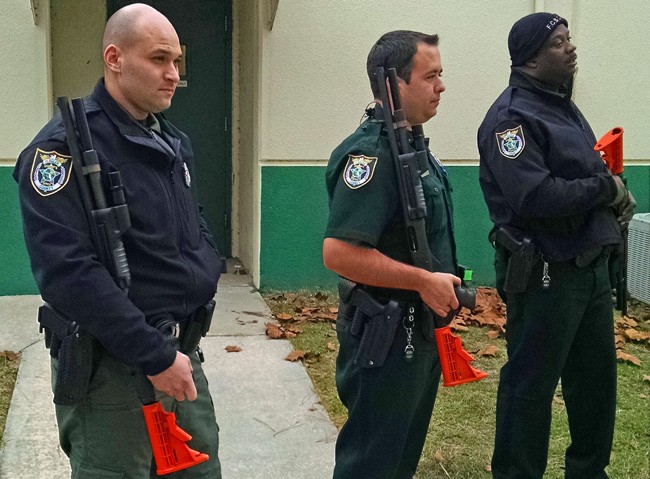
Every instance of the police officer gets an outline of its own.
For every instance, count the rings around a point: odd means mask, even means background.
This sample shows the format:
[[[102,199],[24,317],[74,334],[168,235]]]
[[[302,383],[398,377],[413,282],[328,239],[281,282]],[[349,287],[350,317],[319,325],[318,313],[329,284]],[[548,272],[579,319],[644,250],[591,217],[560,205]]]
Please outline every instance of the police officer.
[[[119,288],[97,257],[77,186],[71,171],[70,154],[59,114],[48,123],[19,157],[14,174],[19,187],[25,237],[33,273],[44,301],[95,338],[92,373],[86,396],[77,405],[56,405],[61,448],[69,456],[73,478],[118,477],[143,479],[156,476],[152,464],[152,451],[143,416],[136,380],[144,372],[159,393],[166,411],[174,410],[180,426],[192,436],[189,447],[209,454],[211,460],[167,477],[217,478],[221,476],[218,456],[218,430],[207,382],[196,354],[184,355],[153,323],[156,317],[180,323],[182,329],[191,315],[214,297],[222,265],[213,240],[200,215],[192,175],[194,159],[189,139],[159,114],[169,107],[179,80],[177,65],[182,55],[178,37],[171,23],[156,10],[143,4],[133,4],[117,11],[107,22],[103,42],[104,76],[85,103],[90,130],[98,154],[105,185],[107,172],[120,170],[132,224],[123,239],[132,279],[128,295]],[[52,339],[53,383],[60,365],[57,359],[59,340]]]
[[[507,340],[508,360],[501,371],[497,402],[495,447],[491,465],[494,478],[542,478],[546,467],[551,419],[551,403],[560,378],[572,440],[565,457],[565,478],[606,478],[605,468],[609,462],[614,426],[616,391],[616,367],[611,290],[607,265],[609,252],[621,239],[621,230],[631,218],[635,203],[619,178],[611,175],[594,147],[596,139],[587,121],[570,98],[571,87],[577,63],[576,47],[572,44],[566,19],[551,13],[535,13],[518,20],[513,26],[507,39],[512,65],[509,85],[492,105],[478,131],[480,159],[480,184],[495,228],[491,237],[496,239],[495,266],[498,290],[507,303]],[[537,252],[529,272],[520,284],[506,284],[506,275],[519,267],[512,241],[499,241],[501,231],[516,243],[531,240]]]
[[[340,398],[348,410],[348,419],[338,435],[334,478],[411,478],[415,472],[426,436],[439,382],[440,370],[435,341],[422,333],[426,327],[418,314],[424,301],[436,314],[443,316],[459,306],[453,289],[459,283],[452,219],[451,187],[444,168],[434,156],[429,157],[428,172],[422,179],[428,214],[426,221],[427,238],[433,254],[442,264],[444,272],[432,273],[412,266],[402,216],[397,180],[386,134],[375,71],[377,67],[396,68],[402,105],[409,125],[423,124],[435,115],[445,87],[441,79],[442,67],[438,46],[438,36],[409,31],[395,31],[383,35],[375,44],[368,55],[367,66],[375,106],[366,110],[367,119],[333,151],[326,172],[326,180],[330,211],[323,247],[324,265],[344,278],[355,282],[381,304],[399,300],[402,313],[411,306],[415,312],[414,323],[400,322],[382,367],[366,367],[355,360],[362,338],[351,329],[356,308],[350,305],[349,292],[342,288],[337,330],[340,346],[336,369],[336,383]],[[404,353],[408,346],[415,354],[410,362]]]

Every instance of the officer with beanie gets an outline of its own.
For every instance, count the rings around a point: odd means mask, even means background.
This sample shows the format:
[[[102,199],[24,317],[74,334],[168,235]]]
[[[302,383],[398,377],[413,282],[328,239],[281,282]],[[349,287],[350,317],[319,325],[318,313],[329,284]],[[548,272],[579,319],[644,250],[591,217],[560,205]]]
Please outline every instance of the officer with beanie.
[[[509,32],[508,45],[512,64],[509,85],[492,105],[478,131],[480,159],[480,182],[494,227],[489,237],[495,248],[495,267],[498,289],[507,306],[507,342],[508,360],[501,370],[497,401],[495,446],[491,467],[495,478],[542,478],[547,464],[552,402],[559,380],[568,415],[571,440],[565,459],[565,478],[605,478],[613,440],[616,393],[616,367],[611,290],[608,272],[608,257],[627,226],[636,205],[620,179],[612,175],[594,148],[596,138],[585,118],[570,98],[577,61],[576,48],[571,42],[567,20],[553,13],[534,13],[517,21]],[[520,252],[523,246],[535,250],[527,260]]]

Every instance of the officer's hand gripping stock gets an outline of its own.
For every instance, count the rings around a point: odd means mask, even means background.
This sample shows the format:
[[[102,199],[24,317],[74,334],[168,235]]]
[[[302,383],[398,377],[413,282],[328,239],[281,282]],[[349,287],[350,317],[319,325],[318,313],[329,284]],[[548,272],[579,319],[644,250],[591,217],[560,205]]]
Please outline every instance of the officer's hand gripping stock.
[[[93,242],[102,263],[110,273],[119,287],[126,292],[130,283],[130,273],[121,237],[130,226],[129,216],[119,172],[109,172],[113,206],[109,206],[103,189],[97,152],[93,146],[82,98],[72,99],[72,112],[67,97],[59,97],[56,102],[61,112],[71,157],[74,165],[73,171],[80,193],[82,202],[90,227]],[[59,373],[57,377],[57,389],[54,394],[56,404],[73,405],[83,398],[87,389],[92,365],[92,338],[74,322],[70,322],[46,303],[39,309],[39,321],[46,330],[46,346],[53,333],[61,338],[62,346],[59,351]],[[143,412],[157,469],[157,474],[162,475],[189,468],[208,460],[209,455],[190,449],[186,443],[192,438],[177,425],[174,413],[164,411],[160,402],[156,401],[154,387],[142,371],[138,377],[138,394],[143,404]]]
[[[615,277],[616,301],[616,308],[621,311],[621,315],[627,315],[627,271],[628,235],[627,224],[633,213],[636,203],[630,193],[626,191],[625,197],[622,201],[623,205],[616,205],[614,207],[624,215],[625,226],[622,230],[623,237],[623,241],[616,252],[614,261],[610,263],[611,275]],[[615,127],[600,138],[594,147],[594,150],[600,152],[601,156],[612,174],[619,177],[624,187],[626,187],[627,182],[623,175],[624,168],[623,163],[623,133],[624,131],[622,127]],[[619,209],[622,206],[623,210]]]
[[[392,68],[386,72],[383,67],[378,67],[376,71],[386,128],[397,175],[409,249],[414,266],[433,272],[441,271],[441,265],[431,252],[427,242],[425,226],[426,204],[423,191],[421,175],[428,170],[428,154],[425,144],[422,125],[411,125],[416,152],[411,151],[407,135],[407,121],[404,112],[401,108],[396,70]],[[461,339],[451,333],[449,324],[463,306],[473,311],[475,305],[476,293],[461,286],[456,286],[454,290],[460,306],[457,310],[451,311],[446,318],[435,315],[428,307],[424,308],[423,316],[427,324],[435,327],[435,334],[442,371],[444,386],[453,386],[475,381],[485,378],[487,374],[474,368],[469,364],[474,358],[463,349]]]

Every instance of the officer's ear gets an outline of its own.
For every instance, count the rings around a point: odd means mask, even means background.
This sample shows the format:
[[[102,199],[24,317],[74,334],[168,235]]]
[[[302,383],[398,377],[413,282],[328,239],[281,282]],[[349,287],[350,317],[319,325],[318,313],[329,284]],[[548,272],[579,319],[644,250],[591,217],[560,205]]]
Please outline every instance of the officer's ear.
[[[114,44],[109,44],[104,51],[103,57],[106,67],[110,70],[117,73],[121,71],[121,58],[122,56],[120,48]]]
[[[529,68],[534,69],[536,69],[538,65],[536,56],[533,56],[526,61],[524,65]]]

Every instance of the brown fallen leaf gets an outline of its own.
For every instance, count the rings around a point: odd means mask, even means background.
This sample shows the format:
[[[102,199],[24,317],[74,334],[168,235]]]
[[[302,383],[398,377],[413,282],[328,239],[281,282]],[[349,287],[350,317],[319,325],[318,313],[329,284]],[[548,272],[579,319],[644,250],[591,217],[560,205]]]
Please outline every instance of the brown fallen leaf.
[[[616,349],[622,349],[624,346],[626,341],[624,337],[622,335],[618,334],[616,335],[615,336],[615,341]]]
[[[499,352],[499,348],[496,346],[492,345],[488,345],[477,353],[478,356],[483,357],[487,356],[492,357],[496,357],[496,353]]]
[[[12,351],[5,350],[0,352],[0,357],[6,357],[8,361],[13,361],[17,360],[20,356],[19,353],[16,353]]]
[[[636,357],[632,355],[625,353],[621,350],[617,350],[616,355],[617,359],[634,364],[638,366],[642,366],[640,360]]]
[[[635,341],[643,341],[649,338],[650,334],[645,332],[642,332],[632,328],[627,328],[629,329],[626,329],[622,332],[623,336],[630,340]]]
[[[487,332],[487,337],[490,339],[497,339],[500,335],[500,331],[496,330],[491,330]]]
[[[650,382],[650,375],[644,375],[642,379],[643,381]]]
[[[626,316],[624,316],[621,318],[625,325],[626,325],[629,327],[634,328],[638,326],[638,324],[633,318]]]
[[[293,362],[303,359],[307,353],[305,351],[297,350],[293,350],[284,358],[285,360]]]
[[[242,348],[238,346],[230,345],[229,345],[224,348],[228,353],[234,352],[238,352],[242,351]]]
[[[559,404],[564,406],[565,402],[562,398],[558,396],[554,396],[553,399],[553,403]]]
[[[283,337],[284,333],[278,325],[273,323],[265,323],[266,329],[266,335],[271,339],[279,339]]]
[[[292,315],[285,313],[279,313],[275,315],[275,318],[280,321],[287,321],[292,319],[293,317]]]
[[[442,454],[438,451],[437,450],[434,454],[434,458],[436,462],[440,463],[440,462],[444,461],[444,458]]]
[[[330,307],[329,310],[330,313],[334,314],[338,314],[338,307]]]
[[[453,322],[448,326],[454,331],[461,332],[465,332],[469,331],[469,327]]]
[[[328,342],[327,345],[327,349],[331,351],[336,351],[336,347],[334,343],[330,342]]]

